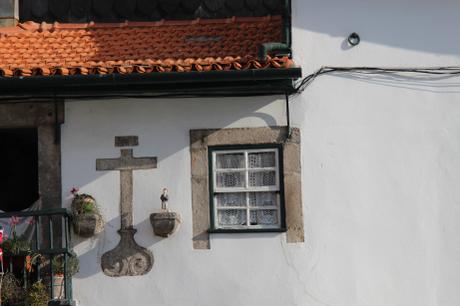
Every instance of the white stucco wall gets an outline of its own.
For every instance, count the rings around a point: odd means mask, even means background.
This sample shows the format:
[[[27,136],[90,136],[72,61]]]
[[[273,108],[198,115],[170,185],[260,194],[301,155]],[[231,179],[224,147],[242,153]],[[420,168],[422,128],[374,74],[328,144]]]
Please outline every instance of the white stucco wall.
[[[75,298],[84,306],[129,305],[204,306],[264,305],[268,306],[443,305],[460,305],[460,189],[456,187],[460,179],[460,78],[433,81],[425,79],[382,77],[360,79],[336,76],[322,76],[291,103],[293,125],[301,128],[302,136],[303,195],[306,235],[304,244],[286,244],[284,234],[212,235],[212,250],[192,250],[192,242],[189,139],[188,129],[257,126],[285,124],[284,101],[269,98],[92,101],[66,102],[66,121],[63,127],[62,140],[63,192],[66,196],[73,185],[97,197],[108,224],[106,233],[93,241],[74,240],[81,262],[81,271],[74,279]],[[425,0],[395,1],[333,1],[293,0],[293,32],[295,59],[307,74],[324,65],[349,66],[433,66],[458,65],[460,50],[458,37],[460,3],[453,0],[434,2]],[[158,169],[135,172],[134,181],[134,219],[137,230],[136,240],[153,251],[155,258],[154,268],[147,276],[115,279],[104,276],[100,269],[100,256],[118,243],[118,173],[95,172],[95,159],[118,156],[119,150],[112,146],[115,135],[140,135],[140,146],[134,150],[137,156],[158,156]],[[153,237],[148,217],[160,204],[158,199],[162,186],[170,189],[171,207],[182,214],[183,223],[178,233],[167,240]],[[350,32],[358,32],[363,40],[359,46],[349,49],[343,42]]]

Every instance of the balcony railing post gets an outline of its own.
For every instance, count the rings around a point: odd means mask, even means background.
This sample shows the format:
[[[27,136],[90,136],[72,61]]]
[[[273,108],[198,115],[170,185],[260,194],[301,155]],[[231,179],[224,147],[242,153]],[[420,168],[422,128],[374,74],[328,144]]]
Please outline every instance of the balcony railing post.
[[[38,216],[34,216],[35,234],[35,251],[38,252],[39,252],[40,248],[40,216],[36,215]],[[41,268],[41,263],[38,263],[37,266],[37,271],[38,279],[40,282],[41,278],[40,270]]]
[[[48,227],[49,233],[48,231],[49,244],[49,248],[52,249],[53,249],[54,245],[53,236],[53,222],[52,215],[50,215],[48,219]]]
[[[64,248],[67,249],[69,248],[69,221],[67,216],[63,216],[64,220],[64,226],[65,244]]]
[[[27,258],[25,257],[23,261],[24,266],[23,269],[23,287],[26,291],[27,289]]]
[[[67,286],[68,278],[68,254],[66,253],[64,253],[64,295],[67,300],[68,294],[68,290]]]
[[[50,254],[50,259],[49,263],[50,271],[50,288],[51,298],[54,299],[54,272],[53,265],[52,263],[54,259],[54,255],[52,254]]]

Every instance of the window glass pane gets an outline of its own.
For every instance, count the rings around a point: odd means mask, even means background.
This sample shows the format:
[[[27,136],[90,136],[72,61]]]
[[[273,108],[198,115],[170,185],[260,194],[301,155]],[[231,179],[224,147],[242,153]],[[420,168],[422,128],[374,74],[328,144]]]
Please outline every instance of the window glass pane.
[[[245,162],[244,153],[232,153],[230,154],[217,154],[216,157],[216,168],[219,169],[226,169],[245,168]]]
[[[223,193],[221,194],[217,194],[216,196],[216,200],[217,206],[246,206],[246,193]]]
[[[249,168],[258,168],[275,167],[276,165],[275,156],[275,152],[262,152],[258,153],[250,153],[248,154],[248,158]]]
[[[247,223],[246,210],[224,209],[226,210],[218,210],[217,216],[218,220],[218,226],[246,225]]]
[[[253,193],[249,193],[249,205],[253,207],[272,206],[277,206],[277,194],[274,192],[251,192]]]
[[[216,175],[216,186],[219,188],[240,187],[245,187],[245,172],[217,172]]]
[[[250,213],[250,219],[251,225],[277,225],[278,223],[278,214],[277,210],[252,210]]]
[[[249,186],[253,187],[272,186],[276,186],[276,172],[274,171],[249,171]]]

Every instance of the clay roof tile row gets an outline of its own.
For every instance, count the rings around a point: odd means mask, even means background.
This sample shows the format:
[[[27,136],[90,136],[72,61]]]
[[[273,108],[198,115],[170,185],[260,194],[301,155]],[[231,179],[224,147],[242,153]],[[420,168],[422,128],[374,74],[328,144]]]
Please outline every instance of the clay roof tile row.
[[[268,57],[262,61],[257,60],[258,51],[262,43],[282,41],[282,21],[280,16],[267,17],[235,18],[212,20],[142,22],[128,22],[117,24],[51,24],[27,22],[13,28],[0,28],[0,77],[44,75],[42,76],[86,74],[175,72],[280,68],[290,68],[294,63],[287,57]]]

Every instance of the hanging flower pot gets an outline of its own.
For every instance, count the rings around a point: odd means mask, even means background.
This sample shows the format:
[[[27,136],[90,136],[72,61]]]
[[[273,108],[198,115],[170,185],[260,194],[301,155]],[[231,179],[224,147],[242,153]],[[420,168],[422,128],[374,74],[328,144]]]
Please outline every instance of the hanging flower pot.
[[[103,230],[103,222],[102,218],[99,214],[93,213],[89,213],[85,214],[82,214],[74,216],[73,223],[74,232],[78,235],[82,237],[87,237],[85,238],[91,237],[99,233]]]
[[[53,289],[53,299],[57,299],[60,300],[65,298],[65,280],[64,275],[60,274],[55,274],[53,277],[53,285],[52,283]]]
[[[72,191],[74,198],[71,205],[73,216],[73,224],[74,232],[78,235],[86,238],[91,237],[103,231],[104,225],[103,219],[100,213],[96,200],[91,196],[87,194],[79,194],[77,189],[73,188]]]
[[[53,288],[53,299],[57,299],[60,300],[65,298],[65,258],[63,255],[59,255],[54,257],[51,262],[53,270],[53,280],[52,284]],[[73,254],[67,257],[67,279],[69,279],[79,271],[79,260],[74,252]]]

